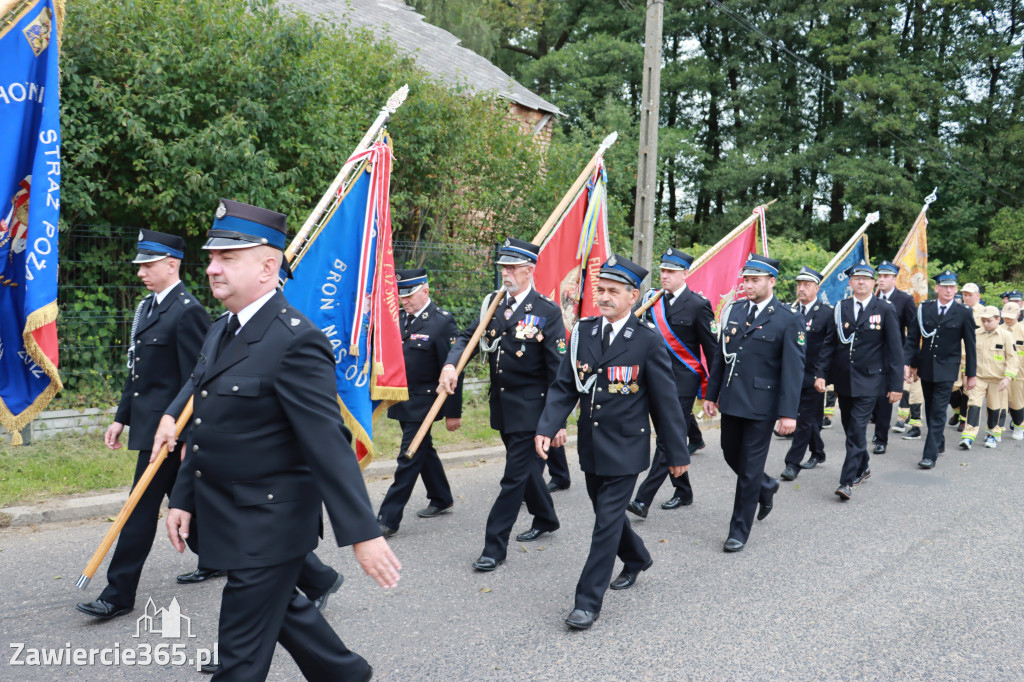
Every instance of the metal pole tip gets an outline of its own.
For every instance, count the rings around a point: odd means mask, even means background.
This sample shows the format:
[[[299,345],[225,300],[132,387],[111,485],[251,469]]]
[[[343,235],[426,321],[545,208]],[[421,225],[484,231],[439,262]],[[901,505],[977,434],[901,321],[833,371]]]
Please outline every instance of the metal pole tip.
[[[80,590],[84,590],[89,584],[91,580],[91,577],[82,574],[76,583],[76,587]]]

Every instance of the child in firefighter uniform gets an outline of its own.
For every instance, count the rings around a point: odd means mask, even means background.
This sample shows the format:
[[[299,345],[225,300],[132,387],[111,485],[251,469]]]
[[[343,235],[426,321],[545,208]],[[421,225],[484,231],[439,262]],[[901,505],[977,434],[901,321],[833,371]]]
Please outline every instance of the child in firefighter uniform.
[[[999,425],[1000,414],[1007,408],[1009,385],[1018,375],[1018,358],[1015,351],[1013,334],[1000,323],[1001,312],[994,306],[987,306],[980,316],[981,328],[977,330],[977,383],[968,395],[968,409],[967,420],[960,446],[964,450],[970,449],[979,431],[982,405],[987,404],[988,412],[985,448],[994,448],[1002,434]]]
[[[1001,328],[1007,330],[1013,336],[1015,353],[1018,360],[1018,377],[1011,382],[1008,392],[1009,424],[1012,440],[1024,440],[1024,376],[1021,370],[1024,366],[1024,323],[1019,321],[1020,307],[1015,303],[1011,302],[1004,305],[1002,312],[1003,324]],[[999,427],[1003,426],[1002,420]]]

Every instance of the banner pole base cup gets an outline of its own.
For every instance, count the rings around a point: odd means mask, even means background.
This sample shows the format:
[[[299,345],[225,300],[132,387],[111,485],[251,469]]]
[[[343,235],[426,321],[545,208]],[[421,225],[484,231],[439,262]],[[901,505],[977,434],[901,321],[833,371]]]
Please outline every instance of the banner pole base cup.
[[[83,574],[79,578],[76,583],[76,587],[80,590],[84,590],[90,584],[91,578]]]

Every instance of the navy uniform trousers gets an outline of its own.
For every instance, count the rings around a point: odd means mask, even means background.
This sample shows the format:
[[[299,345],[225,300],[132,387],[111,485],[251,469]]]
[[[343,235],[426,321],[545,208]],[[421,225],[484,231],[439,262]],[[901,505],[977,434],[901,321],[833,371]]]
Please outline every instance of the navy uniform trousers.
[[[417,451],[411,459],[404,455],[418,430],[421,423],[417,421],[400,421],[402,439],[393,483],[388,490],[378,512],[378,518],[381,523],[395,530],[399,529],[403,516],[404,509],[412,494],[418,476],[422,476],[428,499],[432,505],[441,509],[453,505],[453,498],[443,465],[433,444],[431,430],[428,431]]]
[[[721,442],[725,461],[737,476],[733,512],[728,536],[746,544],[758,504],[766,501],[774,488],[775,480],[764,472],[765,465],[776,419],[751,419],[725,414],[721,414]]]
[[[505,559],[510,535],[519,513],[522,501],[526,501],[527,511],[534,516],[532,527],[549,533],[560,527],[550,494],[543,479],[543,460],[537,455],[534,444],[534,431],[502,432],[501,436],[506,450],[506,461],[499,494],[492,507],[486,523],[483,555],[498,560]]]
[[[571,482],[570,477],[570,472],[564,447],[549,448],[548,457],[546,463],[550,476],[550,480],[560,488],[568,488]]]
[[[809,447],[811,456],[824,462],[825,458],[824,444],[821,435],[824,411],[824,395],[812,386],[802,390],[800,399],[796,426],[790,446],[785,457],[785,464],[797,470]]]
[[[653,502],[654,497],[667,476],[673,487],[673,496],[678,497],[686,501],[693,501],[693,492],[688,472],[679,477],[669,475],[668,455],[667,450],[668,446],[667,439],[662,436],[657,424],[653,424],[657,434],[655,455],[647,475],[636,494],[635,499],[648,506]],[[683,413],[687,418],[687,442],[675,445],[699,444],[703,442],[703,437],[692,412],[695,396],[679,396],[679,402]]]
[[[874,397],[852,397],[839,395],[838,400],[841,413],[841,419],[846,435],[845,443],[846,455],[840,477],[840,485],[852,485],[855,479],[867,470],[869,466],[869,455],[867,450],[866,433],[869,420],[875,408],[878,399]]]
[[[616,555],[622,560],[625,569],[638,575],[651,560],[651,556],[641,539],[632,528],[625,512],[639,475],[605,476],[585,472],[587,492],[595,512],[595,521],[588,557],[576,587],[574,607],[595,613],[601,612],[604,594],[611,580]]]
[[[944,452],[945,446],[945,437],[944,432],[947,415],[947,407],[950,403],[954,381],[940,381],[936,382],[921,380],[927,431],[922,459],[935,461],[940,453]]]
[[[131,608],[134,604],[142,567],[151,550],[157,531],[161,505],[165,496],[169,497],[179,469],[184,442],[180,442],[175,449],[160,466],[120,533],[107,573],[108,584],[98,598],[115,605]],[[152,450],[140,450],[138,456],[133,487],[148,467]],[[190,549],[197,551],[198,524],[193,523],[188,541]],[[203,566],[200,558],[200,566],[204,568],[216,568]]]

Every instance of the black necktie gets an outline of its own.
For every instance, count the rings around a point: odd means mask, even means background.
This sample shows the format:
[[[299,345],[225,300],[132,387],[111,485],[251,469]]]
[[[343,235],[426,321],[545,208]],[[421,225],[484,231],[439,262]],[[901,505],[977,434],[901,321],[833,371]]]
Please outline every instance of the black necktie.
[[[604,328],[602,344],[602,350],[607,351],[609,347],[612,340],[613,329],[611,324],[607,323]]]
[[[671,306],[674,300],[675,296],[673,293],[667,293],[665,296],[665,300],[666,306]]]
[[[859,301],[858,300],[855,315],[855,322],[858,320],[860,315],[863,311],[863,303]]]
[[[407,330],[412,320],[416,316],[414,316],[407,314],[406,315],[404,323],[404,329],[406,329]]]
[[[757,304],[751,303],[747,317],[746,322],[747,326],[751,326],[756,316]]]
[[[945,314],[947,307],[946,305],[941,305],[940,308],[939,316],[941,317]]]
[[[808,304],[802,307],[803,316],[806,318],[808,316],[810,308],[810,304]]]
[[[231,314],[227,324],[218,345],[218,358],[220,357],[233,339],[241,326],[237,315]]]
[[[156,302],[156,295],[151,295],[149,299],[149,304],[147,310],[146,317],[149,318],[152,314],[155,308]]]

